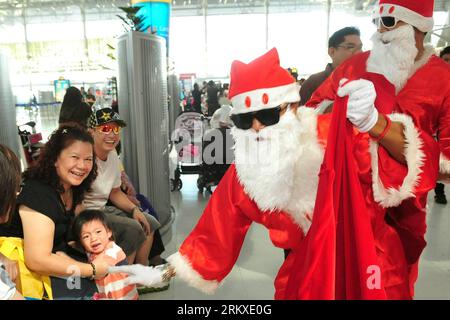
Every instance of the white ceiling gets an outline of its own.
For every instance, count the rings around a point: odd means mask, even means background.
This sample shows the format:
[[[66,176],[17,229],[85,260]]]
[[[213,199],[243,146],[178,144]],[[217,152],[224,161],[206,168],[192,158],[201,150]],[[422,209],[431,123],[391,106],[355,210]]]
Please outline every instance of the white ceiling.
[[[23,23],[24,19],[27,23],[50,22],[56,18],[60,21],[80,21],[84,10],[86,20],[106,20],[115,19],[117,14],[124,14],[118,7],[129,7],[131,2],[127,0],[0,0],[0,24]],[[305,10],[319,6],[325,8],[328,0],[173,0],[172,9],[172,16],[182,16],[203,15],[205,11],[208,15],[223,14],[266,13],[266,3],[270,12],[288,12]],[[333,8],[343,8],[356,11],[367,11],[378,0],[331,0]],[[448,11],[450,7],[450,0],[435,0],[435,10],[440,11]]]

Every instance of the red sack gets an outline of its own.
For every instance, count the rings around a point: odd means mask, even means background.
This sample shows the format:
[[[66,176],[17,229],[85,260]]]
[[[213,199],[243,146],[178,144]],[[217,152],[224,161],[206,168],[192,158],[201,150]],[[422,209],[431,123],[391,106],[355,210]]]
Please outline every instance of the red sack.
[[[374,288],[371,284],[371,277],[377,269],[379,270],[373,233],[371,228],[370,219],[366,211],[366,205],[359,180],[352,150],[353,146],[353,126],[346,118],[347,103],[348,97],[342,98],[337,97],[334,103],[333,112],[329,133],[327,147],[319,176],[319,183],[312,224],[307,235],[300,245],[294,260],[293,272],[288,279],[285,299],[387,299],[382,284]]]

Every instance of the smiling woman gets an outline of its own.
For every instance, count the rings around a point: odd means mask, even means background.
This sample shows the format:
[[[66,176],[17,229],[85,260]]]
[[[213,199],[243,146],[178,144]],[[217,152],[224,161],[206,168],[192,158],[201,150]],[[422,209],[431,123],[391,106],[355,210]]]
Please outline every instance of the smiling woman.
[[[51,291],[46,293],[51,297],[76,299],[92,297],[96,290],[95,283],[87,279],[94,275],[100,277],[106,274],[107,264],[102,262],[87,263],[84,254],[76,251],[67,244],[71,237],[69,232],[75,209],[82,201],[85,193],[89,188],[96,175],[96,168],[93,147],[93,140],[90,134],[82,128],[76,125],[63,125],[51,135],[49,140],[41,152],[41,156],[35,166],[29,168],[24,174],[23,188],[18,197],[17,201],[18,213],[13,216],[11,224],[0,229],[0,235],[5,236],[23,238],[25,259],[26,266],[32,271],[42,275],[50,275]],[[82,278],[74,278],[75,283],[71,282],[68,277],[76,275]],[[56,254],[60,250],[68,255]]]

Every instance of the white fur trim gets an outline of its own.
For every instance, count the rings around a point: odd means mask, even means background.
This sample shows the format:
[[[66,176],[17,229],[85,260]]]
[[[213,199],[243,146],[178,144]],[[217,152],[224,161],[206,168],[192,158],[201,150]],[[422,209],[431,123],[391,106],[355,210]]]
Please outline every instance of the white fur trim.
[[[422,150],[421,150],[423,143],[419,136],[419,133],[416,129],[412,120],[409,116],[402,114],[392,114],[388,116],[392,121],[402,123],[404,127],[405,143],[405,148],[404,153],[408,168],[408,172],[399,189],[392,188],[386,189],[379,177],[378,162],[378,143],[371,141],[370,144],[370,148],[372,171],[372,181],[374,198],[382,207],[387,208],[397,206],[404,200],[408,198],[415,197],[414,190],[419,181],[420,175],[424,161],[425,156]]]
[[[446,174],[450,173],[450,160],[447,158],[441,153],[440,156],[440,170],[439,168],[440,173],[442,173]]]
[[[387,16],[391,16],[403,21],[417,28],[423,32],[427,32],[432,31],[434,24],[433,17],[427,17],[423,16],[416,12],[405,7],[395,4],[384,3],[380,5],[380,8],[383,7],[383,12],[379,15],[382,17]],[[391,14],[389,12],[393,6],[394,10]]]
[[[296,81],[287,85],[276,87],[259,89],[242,93],[233,97],[231,100],[233,107],[232,114],[245,113],[257,111],[264,109],[273,108],[285,103],[291,103],[300,101],[300,97],[299,92],[300,88]],[[248,108],[245,103],[247,97],[251,100],[251,104]],[[263,95],[267,94],[268,98],[267,105],[263,101]]]
[[[181,255],[178,251],[167,258],[167,261],[175,268],[176,276],[187,282],[191,286],[207,294],[213,294],[218,287],[220,282],[213,280],[206,280],[196,271],[192,267],[190,263],[187,258]]]
[[[294,163],[294,172],[291,170],[287,173],[275,176],[267,175],[262,175],[259,171],[251,170],[246,167],[241,167],[239,163],[236,163],[236,169],[238,178],[245,191],[250,198],[254,200],[260,210],[265,211],[274,211],[279,210],[288,213],[306,234],[311,224],[318,184],[318,174],[323,160],[324,152],[322,145],[319,143],[317,135],[317,114],[315,109],[306,107],[299,107],[297,113],[299,136],[291,143],[297,143],[296,152],[292,152],[282,159],[284,163]],[[273,180],[277,180],[276,184],[280,186],[279,188],[271,188],[270,192],[262,186],[273,185]],[[290,175],[294,174],[294,179],[287,179],[286,174]]]
[[[417,70],[424,66],[429,60],[431,57],[432,56],[436,54],[436,53],[435,49],[431,46],[427,45],[424,46],[424,51],[422,55],[419,60],[416,61],[412,70],[411,76],[415,74]]]

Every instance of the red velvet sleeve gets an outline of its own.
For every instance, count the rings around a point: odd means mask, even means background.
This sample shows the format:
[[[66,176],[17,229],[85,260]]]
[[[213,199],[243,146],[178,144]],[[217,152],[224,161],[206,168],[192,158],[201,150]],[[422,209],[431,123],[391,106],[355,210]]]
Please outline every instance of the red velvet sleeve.
[[[439,138],[438,136],[440,150],[441,154],[440,155],[440,172],[450,174],[450,95],[447,95],[446,99],[445,99],[439,114],[438,119],[439,124],[438,128]]]
[[[402,114],[389,114],[392,121],[403,123],[406,142],[404,154],[406,159],[406,165],[398,162],[390,156],[386,149],[372,141],[370,148],[372,167],[373,191],[375,200],[384,208],[390,208],[400,205],[405,199],[419,197],[434,188],[438,171],[438,147],[436,142],[431,136],[415,127],[413,121],[409,116]]]
[[[184,241],[180,247],[179,252],[188,263],[190,267],[203,279],[209,281],[222,281],[225,276],[230,272],[238,257],[246,234],[252,222],[252,220],[242,212],[246,209],[255,210],[256,207],[248,207],[250,202],[238,181],[234,165],[232,165],[209,200],[208,204],[196,226]]]

